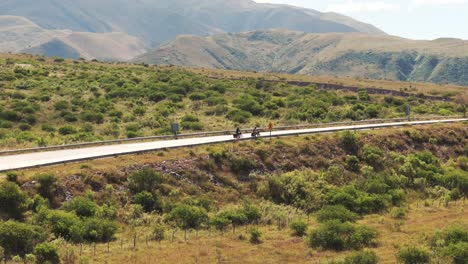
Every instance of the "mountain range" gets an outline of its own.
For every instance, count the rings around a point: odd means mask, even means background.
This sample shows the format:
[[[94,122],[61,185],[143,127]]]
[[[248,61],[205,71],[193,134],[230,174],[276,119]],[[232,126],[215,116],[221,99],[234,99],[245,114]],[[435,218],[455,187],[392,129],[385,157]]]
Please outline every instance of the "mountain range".
[[[385,34],[375,27],[335,13],[323,13],[313,10],[284,5],[262,4],[249,0],[84,0],[1,0],[0,5],[0,28],[2,35],[0,42],[0,51],[29,52],[76,57],[76,56],[102,58],[113,60],[124,60],[173,40],[179,35],[188,34],[202,36],[223,33],[275,28],[283,28],[308,32],[363,32],[371,34]],[[115,49],[113,41],[120,40],[120,45],[126,47],[115,50],[116,55],[109,54],[97,55],[90,51],[111,49]],[[85,35],[87,48],[76,46]],[[80,38],[80,41],[70,39]]]
[[[145,44],[137,38],[121,32],[100,33],[82,32],[76,32],[69,30],[49,30],[43,28],[26,18],[15,16],[0,16],[0,52],[5,52],[26,53],[50,56],[56,56],[68,58],[79,58],[107,60],[128,60],[140,54],[146,50]]]
[[[118,61],[126,61],[256,71],[264,71],[319,75],[329,75],[410,81],[424,81],[468,85],[468,50],[466,41],[455,39],[439,39],[432,41],[419,41],[390,36],[373,26],[336,13],[324,13],[313,10],[286,5],[256,3],[250,0],[35,0],[1,0],[0,5],[0,52],[30,53],[40,55]]]
[[[464,85],[468,85],[468,41],[456,39],[439,39],[431,41],[422,41],[412,40],[386,35],[372,35],[360,33],[335,33],[319,34],[282,30],[262,30],[235,34],[220,34],[207,37],[189,36],[180,36],[174,41],[135,59],[136,62],[179,65],[198,67],[230,69],[249,71],[278,72],[286,73],[312,75],[334,75],[344,77],[354,77],[374,79],[385,79],[407,81],[419,81],[441,83],[454,83]]]

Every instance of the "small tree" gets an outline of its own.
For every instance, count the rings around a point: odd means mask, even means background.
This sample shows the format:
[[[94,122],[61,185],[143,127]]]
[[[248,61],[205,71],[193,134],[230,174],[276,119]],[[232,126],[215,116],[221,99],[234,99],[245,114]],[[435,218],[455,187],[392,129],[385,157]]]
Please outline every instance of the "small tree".
[[[186,241],[186,234],[188,229],[194,229],[198,231],[202,224],[208,220],[208,216],[206,210],[195,206],[191,206],[182,204],[175,207],[167,216],[167,220],[174,223],[178,227],[184,230],[184,238]]]
[[[308,227],[307,223],[305,221],[301,220],[295,220],[297,221],[293,221],[290,225],[291,230],[292,230],[294,236],[301,237],[302,237],[306,234]]]
[[[163,179],[161,175],[150,168],[145,168],[141,170],[130,175],[128,179],[128,183],[130,191],[135,194],[145,191],[152,193],[157,187],[157,186],[163,182]]]
[[[247,222],[251,224],[256,223],[261,219],[262,215],[258,207],[255,206],[250,203],[246,202],[247,203],[244,203],[242,210],[243,213],[246,217],[247,218]]]
[[[351,171],[355,172],[359,172],[360,171],[359,160],[356,156],[352,155],[348,155],[346,158],[346,168]]]
[[[117,231],[117,226],[115,222],[103,219],[95,218],[87,218],[82,222],[80,226],[74,226],[74,234],[76,231],[76,236],[79,237],[78,235],[82,235],[82,238],[84,241],[97,243],[98,242],[103,242],[103,243],[112,241]]]
[[[37,262],[39,264],[47,263],[48,264],[58,264],[60,263],[60,259],[57,246],[51,243],[45,243],[39,244],[35,247],[34,252],[36,256]]]
[[[308,238],[308,245],[314,248],[321,248],[339,251],[351,249],[360,249],[364,247],[373,245],[377,236],[377,232],[375,229],[364,226],[358,226],[347,222],[343,223],[338,220],[333,220],[323,224],[322,226],[315,230],[313,230]]]
[[[211,225],[215,227],[215,229],[224,233],[227,228],[230,223],[231,225],[231,221],[225,217],[221,215],[218,215],[214,217],[211,222]]]
[[[229,220],[232,225],[233,229],[233,233],[235,233],[236,226],[243,225],[247,223],[248,219],[246,215],[240,210],[230,210],[228,211],[224,211],[219,215]]]
[[[429,251],[423,248],[411,246],[407,246],[409,247],[404,247],[400,249],[397,253],[397,259],[398,263],[407,264],[429,264],[431,261],[431,257]]]
[[[359,138],[356,133],[351,132],[349,131],[345,131],[341,136],[340,141],[342,147],[348,154],[353,155],[357,155],[359,151],[360,147],[360,142]]]
[[[51,198],[53,193],[54,191],[55,193],[56,187],[57,177],[51,174],[41,174],[36,177],[36,179],[39,184],[38,190],[40,195],[46,198]]]
[[[19,182],[18,181],[18,174],[15,172],[8,172],[7,175],[7,181],[15,183]]]
[[[152,234],[152,240],[158,241],[160,244],[165,238],[166,228],[164,226],[160,225],[156,225],[153,229]]]
[[[24,213],[27,209],[29,205],[30,201],[27,195],[22,191],[18,185],[12,182],[4,182],[0,184],[0,216],[5,219],[21,219]]]
[[[252,228],[250,231],[250,236],[249,241],[253,244],[257,244],[261,243],[261,232],[256,228]]]
[[[150,212],[154,210],[155,204],[156,203],[154,198],[152,194],[151,193],[147,191],[142,191],[144,192],[137,193],[133,198],[133,202],[142,206],[145,212]]]
[[[461,111],[463,114],[465,118],[466,116],[466,111],[468,107],[468,92],[465,92],[458,94],[455,99],[455,102],[460,105]]]
[[[74,211],[78,216],[83,217],[91,217],[95,215],[98,209],[98,205],[93,201],[89,200],[88,198],[82,197],[76,197],[70,201],[65,204],[64,205],[64,209],[67,211]]]
[[[31,252],[36,244],[45,240],[46,236],[44,230],[40,227],[22,223],[10,220],[6,222],[0,223],[0,246],[4,248],[6,256],[17,255],[23,256],[26,254]]]

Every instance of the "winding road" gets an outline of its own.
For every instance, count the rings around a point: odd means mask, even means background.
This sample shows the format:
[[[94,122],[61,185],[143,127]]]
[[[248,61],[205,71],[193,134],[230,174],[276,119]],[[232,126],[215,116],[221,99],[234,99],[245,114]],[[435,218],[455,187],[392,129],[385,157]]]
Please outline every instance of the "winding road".
[[[29,153],[5,156],[0,156],[0,171],[6,171],[37,167],[102,158],[130,154],[140,153],[153,151],[170,148],[177,148],[236,141],[232,136],[222,135],[224,136],[216,136],[192,138],[188,138],[176,140],[166,140],[149,142],[112,145],[59,150]],[[293,130],[273,131],[270,136],[276,137],[335,132],[349,130],[356,130],[379,129],[393,127],[404,126],[427,125],[441,123],[451,123],[468,121],[468,118],[450,119],[404,122],[395,122],[372,124],[329,127]],[[244,134],[241,140],[253,139],[250,135]],[[269,137],[271,133],[265,132],[259,137]]]

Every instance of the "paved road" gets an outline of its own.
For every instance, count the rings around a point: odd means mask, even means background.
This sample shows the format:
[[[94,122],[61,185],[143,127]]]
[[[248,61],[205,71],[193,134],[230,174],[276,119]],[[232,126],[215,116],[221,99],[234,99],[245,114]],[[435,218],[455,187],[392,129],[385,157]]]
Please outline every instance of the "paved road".
[[[183,139],[125,144],[107,146],[89,147],[85,148],[32,153],[7,156],[0,156],[0,171],[5,171],[44,166],[72,162],[102,158],[135,153],[139,153],[169,148],[176,148],[200,145],[234,141],[233,136],[214,136],[210,137],[190,138]],[[437,120],[389,123],[344,126],[321,128],[294,130],[288,130],[272,132],[272,136],[285,136],[334,132],[348,130],[356,130],[375,129],[411,125],[425,125],[439,123],[450,123],[468,121],[468,117],[464,119],[457,119]],[[242,140],[252,139],[250,135],[244,134]],[[268,137],[270,133],[264,132],[260,137]]]

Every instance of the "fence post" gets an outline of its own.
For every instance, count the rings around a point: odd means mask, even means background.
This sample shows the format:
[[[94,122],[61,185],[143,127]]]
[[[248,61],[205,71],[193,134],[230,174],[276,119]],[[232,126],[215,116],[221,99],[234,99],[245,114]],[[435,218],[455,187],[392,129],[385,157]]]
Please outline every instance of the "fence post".
[[[133,245],[134,251],[136,249],[136,245],[137,241],[136,242],[137,238],[137,234],[135,232],[133,241]]]

